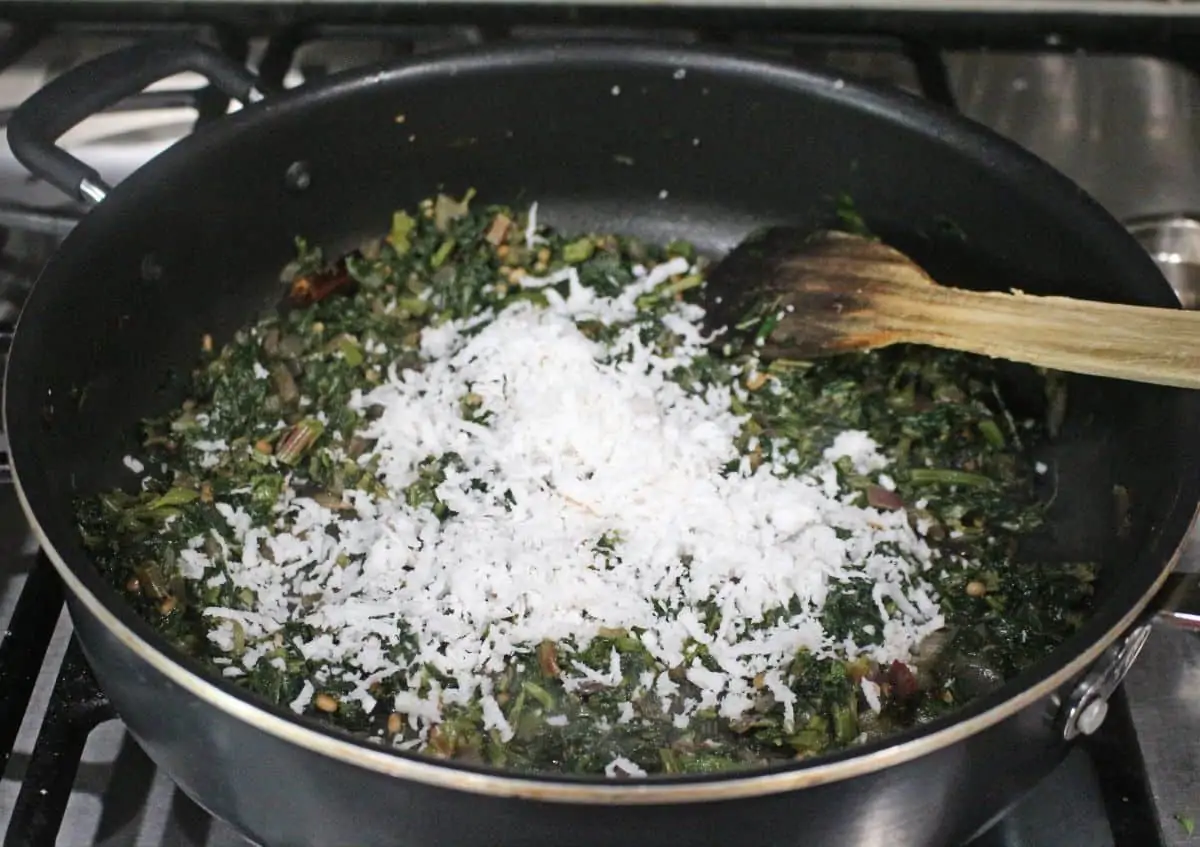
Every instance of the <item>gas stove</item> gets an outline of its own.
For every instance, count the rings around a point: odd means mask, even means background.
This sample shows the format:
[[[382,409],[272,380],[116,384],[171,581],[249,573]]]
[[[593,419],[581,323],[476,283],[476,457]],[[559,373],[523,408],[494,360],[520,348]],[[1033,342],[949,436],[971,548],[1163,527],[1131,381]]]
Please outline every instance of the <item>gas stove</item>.
[[[61,70],[149,34],[178,31],[212,43],[258,70],[265,91],[284,89],[354,65],[503,39],[614,36],[730,44],[895,85],[966,113],[1023,144],[1071,176],[1127,224],[1155,258],[1188,308],[1200,303],[1200,80],[1185,59],[1199,55],[1200,3],[1106,2],[811,3],[795,0],[759,4],[675,3],[635,6],[475,4],[239,3],[190,4],[161,2],[10,2],[0,13],[0,128],[15,105]],[[129,737],[92,680],[72,637],[57,577],[32,540],[11,489],[0,483],[0,826],[5,845],[181,845],[246,845],[246,841],[181,795]],[[1200,818],[1200,744],[1192,740],[1200,723],[1200,639],[1164,628],[1153,635],[1100,730],[971,847],[1149,847],[1191,844],[1191,821]],[[194,128],[233,107],[197,77],[181,74],[78,126],[63,139],[66,146],[113,184]],[[0,152],[0,345],[6,344],[22,302],[39,269],[84,211],[49,187],[29,178],[2,144]],[[1183,567],[1200,570],[1200,546]]]

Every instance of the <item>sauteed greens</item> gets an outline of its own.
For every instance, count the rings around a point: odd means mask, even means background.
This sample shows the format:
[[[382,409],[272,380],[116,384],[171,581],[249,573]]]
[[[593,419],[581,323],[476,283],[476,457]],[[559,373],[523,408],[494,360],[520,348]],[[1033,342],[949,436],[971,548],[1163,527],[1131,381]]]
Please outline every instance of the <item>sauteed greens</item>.
[[[756,360],[755,338],[769,334],[775,315],[749,319],[717,349],[696,331],[704,264],[684,242],[658,247],[609,233],[570,238],[537,227],[535,215],[441,196],[393,219],[389,235],[333,262],[305,242],[282,276],[292,303],[218,347],[206,336],[189,400],[145,426],[144,449],[125,463],[140,483],[79,502],[80,530],[103,572],[172,643],[256,695],[344,730],[411,750],[527,772],[605,773],[611,777],[722,771],[814,755],[877,738],[952,711],[1047,654],[1078,626],[1090,607],[1094,569],[1089,563],[1015,563],[1018,541],[1043,520],[1029,447],[1043,437],[1042,424],[1009,414],[988,361],[931,349],[893,349],[814,362]]]

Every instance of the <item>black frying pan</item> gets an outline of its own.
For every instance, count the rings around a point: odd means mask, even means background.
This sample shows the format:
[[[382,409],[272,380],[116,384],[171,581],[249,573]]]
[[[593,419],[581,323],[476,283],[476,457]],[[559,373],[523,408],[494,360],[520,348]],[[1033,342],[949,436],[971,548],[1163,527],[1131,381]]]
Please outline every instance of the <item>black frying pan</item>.
[[[19,493],[35,531],[65,582],[79,639],[100,683],[149,754],[198,802],[260,842],[277,844],[662,845],[927,845],[960,843],[989,822],[1060,760],[1084,710],[1091,724],[1102,713],[1103,677],[1167,576],[1200,497],[1200,395],[1090,379],[1071,380],[1069,414],[1055,457],[1062,470],[1049,547],[1104,556],[1098,611],[1077,636],[1024,675],[949,718],[866,747],[776,769],[721,777],[672,777],[627,784],[590,779],[516,777],[484,768],[436,762],[348,739],[283,710],[264,706],[169,648],[95,573],[75,531],[71,498],[117,484],[140,418],[179,401],[202,333],[222,340],[280,297],[276,272],[290,257],[298,233],[337,252],[386,227],[393,209],[412,205],[442,185],[452,193],[474,185],[484,200],[540,203],[544,219],[566,230],[620,231],[662,241],[681,235],[716,254],[765,223],[827,224],[837,195],[849,194],[871,226],[907,248],[939,277],[1089,298],[1170,308],[1173,294],[1138,245],[1079,189],[1033,157],[965,120],[912,98],[765,61],[679,48],[599,44],[512,46],[345,74],[251,106],[197,131],[105,195],[99,176],[53,147],[57,135],[86,115],[180,68],[198,69],[231,96],[253,100],[253,79],[215,53],[189,43],[127,49],[69,73],[23,104],[8,127],[11,146],[27,167],[76,196],[98,202],[47,266],[27,302],[9,359],[4,410]],[[1130,531],[1117,533],[1109,493],[1117,482],[1129,489],[1133,506]]]

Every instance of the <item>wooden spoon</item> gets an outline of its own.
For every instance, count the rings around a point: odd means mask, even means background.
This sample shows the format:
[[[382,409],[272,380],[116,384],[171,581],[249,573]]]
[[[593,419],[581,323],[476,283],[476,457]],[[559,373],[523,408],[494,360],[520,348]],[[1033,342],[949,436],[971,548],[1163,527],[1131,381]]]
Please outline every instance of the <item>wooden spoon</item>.
[[[749,315],[778,315],[778,322],[760,344],[764,358],[808,358],[907,342],[974,353],[1065,371],[1186,388],[1200,388],[1200,312],[1120,305],[1061,297],[1032,296],[1019,292],[976,292],[939,285],[909,257],[877,240],[830,230],[813,234],[777,227],[747,239],[711,270],[706,287],[707,328],[735,327]]]

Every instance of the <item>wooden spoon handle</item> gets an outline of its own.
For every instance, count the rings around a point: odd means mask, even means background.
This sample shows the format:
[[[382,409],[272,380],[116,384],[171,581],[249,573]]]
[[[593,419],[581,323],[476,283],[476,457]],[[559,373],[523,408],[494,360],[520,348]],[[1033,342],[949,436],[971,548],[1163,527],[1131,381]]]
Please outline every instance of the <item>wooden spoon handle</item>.
[[[1013,360],[1053,369],[1193,389],[1200,388],[1200,312],[1119,305],[1061,297],[1047,297],[997,292],[975,292],[932,284],[895,285],[871,292],[878,329],[896,334],[895,341],[906,341]]]

